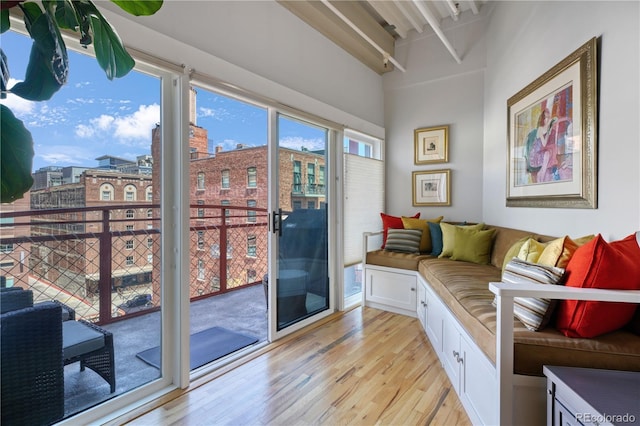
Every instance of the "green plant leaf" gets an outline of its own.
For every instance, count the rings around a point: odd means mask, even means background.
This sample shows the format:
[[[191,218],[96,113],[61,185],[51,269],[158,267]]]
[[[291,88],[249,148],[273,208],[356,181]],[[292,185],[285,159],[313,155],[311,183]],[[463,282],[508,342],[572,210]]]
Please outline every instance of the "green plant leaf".
[[[142,1],[134,0],[110,0],[115,4],[125,11],[135,16],[147,16],[152,15],[158,11],[163,5],[163,0],[140,0]]]
[[[25,14],[25,21],[28,25],[29,32],[34,42],[32,46],[24,82],[18,83],[11,88],[11,92],[25,99],[36,101],[48,100],[66,83],[68,74],[68,59],[65,44],[55,23],[47,13],[42,13],[38,7],[37,11],[31,7]]]
[[[2,142],[0,146],[0,168],[2,171],[2,179],[0,185],[0,202],[5,203],[11,202],[23,197],[24,193],[28,191],[33,184],[33,179],[31,175],[32,161],[34,155],[33,144],[33,140],[30,132],[26,128],[21,120],[17,119],[9,108],[4,105],[0,105],[0,130]]]
[[[0,33],[3,33],[10,29],[9,10],[7,9],[3,9],[0,13]]]
[[[0,74],[1,72],[0,81],[0,99],[6,99],[7,84],[9,80],[10,76],[8,65],[8,61],[4,52],[0,47]]]
[[[79,25],[77,20],[76,11],[71,0],[47,0],[42,3],[44,4],[51,3],[51,9],[47,6],[45,6],[48,10],[52,10],[59,28],[68,29],[76,31]]]
[[[98,10],[92,2],[87,0],[80,2],[75,2],[76,8],[82,16],[89,18],[93,35],[93,45],[97,61],[109,80],[122,77],[129,73],[135,65],[135,62],[126,50],[122,41],[113,28]]]

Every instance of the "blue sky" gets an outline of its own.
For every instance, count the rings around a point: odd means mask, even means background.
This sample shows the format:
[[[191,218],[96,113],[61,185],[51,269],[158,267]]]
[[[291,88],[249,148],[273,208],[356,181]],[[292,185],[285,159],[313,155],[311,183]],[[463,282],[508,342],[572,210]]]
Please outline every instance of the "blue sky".
[[[96,158],[106,154],[134,160],[139,155],[150,154],[151,131],[160,120],[160,80],[142,73],[133,71],[123,78],[109,81],[93,57],[69,50],[69,81],[47,102],[33,102],[11,95],[0,102],[10,107],[16,116],[22,120],[33,135],[35,155],[33,162],[33,170],[48,166],[76,166],[93,167],[97,166]],[[197,125],[208,130],[210,149],[220,144],[226,150],[234,149],[238,143],[253,146],[265,145],[267,141],[267,111],[197,88]],[[10,31],[1,36],[2,49],[7,57],[11,76],[9,87],[24,78],[32,39]],[[303,146],[309,149],[323,148],[322,131],[287,120],[280,128],[280,146],[298,149]]]

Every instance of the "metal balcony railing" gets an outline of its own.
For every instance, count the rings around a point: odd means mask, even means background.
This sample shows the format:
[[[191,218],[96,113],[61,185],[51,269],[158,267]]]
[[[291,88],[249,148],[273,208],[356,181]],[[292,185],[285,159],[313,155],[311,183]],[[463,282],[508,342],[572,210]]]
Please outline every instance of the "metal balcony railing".
[[[35,301],[58,300],[74,308],[78,317],[100,324],[106,324],[161,308],[161,229],[160,206],[146,203],[8,212],[0,212],[0,273],[2,285],[23,287],[33,290]],[[191,204],[190,227],[190,271],[189,280],[191,300],[201,299],[258,283],[267,272],[267,245],[268,231],[266,210],[258,208]]]

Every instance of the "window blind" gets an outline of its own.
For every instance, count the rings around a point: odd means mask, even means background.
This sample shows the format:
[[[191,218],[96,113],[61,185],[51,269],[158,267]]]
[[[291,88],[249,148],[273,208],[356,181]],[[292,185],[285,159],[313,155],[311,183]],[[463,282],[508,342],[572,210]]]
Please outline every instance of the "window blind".
[[[372,231],[377,231],[382,229],[380,213],[384,211],[384,161],[350,154],[344,154],[343,168],[344,186],[344,266],[349,266],[361,262],[363,249],[362,245],[363,239],[363,232]]]

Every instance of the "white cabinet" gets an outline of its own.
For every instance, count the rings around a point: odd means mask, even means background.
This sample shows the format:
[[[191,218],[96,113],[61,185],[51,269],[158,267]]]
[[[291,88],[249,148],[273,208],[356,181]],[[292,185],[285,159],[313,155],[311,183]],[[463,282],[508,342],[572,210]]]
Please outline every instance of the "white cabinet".
[[[442,350],[443,316],[444,308],[438,298],[421,278],[418,282],[418,294],[417,311],[418,317],[433,347],[439,354]]]
[[[418,290],[418,317],[423,316],[424,320],[423,326],[452,384],[473,424],[497,424],[497,379],[494,365],[472,341],[457,320],[426,282],[420,276]]]
[[[365,271],[365,304],[368,306],[414,317],[416,317],[417,283],[416,273],[413,271],[404,271],[391,268],[366,266]]]

